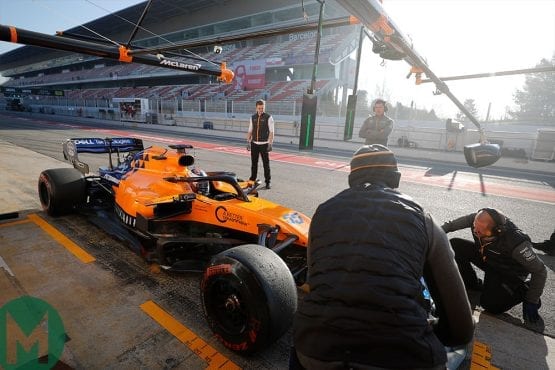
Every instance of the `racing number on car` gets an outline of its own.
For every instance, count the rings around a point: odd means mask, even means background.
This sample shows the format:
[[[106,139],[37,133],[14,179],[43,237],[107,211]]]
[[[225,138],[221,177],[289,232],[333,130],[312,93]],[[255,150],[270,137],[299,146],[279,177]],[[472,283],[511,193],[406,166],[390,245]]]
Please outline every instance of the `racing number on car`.
[[[296,212],[292,212],[284,215],[282,217],[284,220],[291,224],[302,224],[303,222],[303,221],[300,215]]]

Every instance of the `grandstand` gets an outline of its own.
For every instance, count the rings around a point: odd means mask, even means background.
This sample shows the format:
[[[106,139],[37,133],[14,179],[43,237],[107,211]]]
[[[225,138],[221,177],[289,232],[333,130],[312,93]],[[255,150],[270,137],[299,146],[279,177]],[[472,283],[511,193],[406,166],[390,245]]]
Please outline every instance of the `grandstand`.
[[[205,112],[210,103],[221,101],[224,114],[238,114],[251,112],[254,99],[265,99],[271,107],[280,107],[284,115],[300,115],[302,97],[311,83],[317,32],[313,31],[290,33],[220,44],[222,53],[214,54],[214,43],[188,50],[197,58],[218,64],[224,61],[237,75],[232,84],[218,83],[215,77],[132,63],[124,63],[97,57],[30,46],[21,47],[0,56],[0,73],[9,79],[2,87],[63,90],[65,96],[23,96],[25,106],[35,110],[49,110],[60,114],[77,112],[97,116],[107,109],[113,109],[114,117],[121,113],[113,98],[134,98],[149,99],[150,115],[177,116]],[[216,39],[241,32],[249,33],[271,28],[283,28],[318,21],[320,3],[316,1],[243,1],[175,0],[169,1],[154,1],[141,26],[157,35],[139,29],[131,48],[149,47],[176,42]],[[353,84],[352,60],[348,57],[357,45],[359,32],[357,26],[324,27],[321,41],[316,89],[317,94],[332,94],[337,97]],[[126,40],[134,27],[121,19],[138,20],[147,1],[116,13],[89,22],[85,26],[113,40]],[[325,4],[325,20],[348,16],[333,0]],[[67,35],[95,36],[85,29],[78,27],[63,32]]]
[[[10,78],[0,88],[0,108],[116,120],[200,127],[212,120],[214,127],[245,132],[248,116],[253,112],[255,100],[262,98],[268,102],[268,110],[276,119],[280,133],[298,138],[303,95],[311,85],[317,34],[316,30],[294,31],[218,43],[221,53],[214,53],[214,43],[202,42],[208,40],[221,40],[231,35],[260,32],[271,29],[285,29],[304,24],[317,22],[321,3],[315,0],[274,0],[270,1],[248,0],[154,0],[131,45],[132,50],[186,42],[197,47],[175,51],[194,57],[193,61],[216,66],[225,61],[236,76],[232,84],[219,83],[215,77],[163,68],[32,46],[23,46],[0,56],[0,75]],[[315,92],[319,96],[318,121],[314,134],[317,139],[343,140],[345,112],[346,93],[354,85],[354,52],[358,46],[359,26],[323,27]],[[405,107],[398,102],[389,113],[397,121],[390,139],[392,143],[414,142],[419,148],[461,150],[464,144],[476,142],[478,138],[477,130],[467,129],[454,138],[434,113]],[[144,2],[85,24],[87,28],[121,44],[126,44],[146,5]],[[527,153],[534,153],[541,138],[533,126],[533,132],[488,132],[489,140],[497,140]],[[349,15],[333,0],[326,0],[324,20],[338,19]],[[359,94],[353,132],[358,130],[370,111]],[[62,33],[83,38],[97,38],[95,34],[82,27],[75,27]],[[42,93],[63,91],[63,95]]]

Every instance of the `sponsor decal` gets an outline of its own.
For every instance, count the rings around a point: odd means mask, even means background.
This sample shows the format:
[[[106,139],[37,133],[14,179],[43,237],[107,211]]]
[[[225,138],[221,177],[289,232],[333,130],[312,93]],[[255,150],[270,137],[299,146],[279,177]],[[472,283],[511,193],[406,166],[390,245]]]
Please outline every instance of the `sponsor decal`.
[[[248,226],[242,215],[230,212],[224,207],[222,206],[218,206],[215,211],[215,215],[218,221],[222,223],[231,222],[239,224],[244,226]]]
[[[230,274],[234,271],[231,264],[223,264],[221,265],[217,265],[208,267],[206,270],[204,275],[205,279],[215,275],[223,275]]]
[[[134,227],[135,227],[136,223],[136,218],[132,216],[129,215],[125,212],[117,205],[115,207],[115,212],[122,222],[129,226]]]
[[[535,253],[531,250],[532,249],[527,247],[520,252],[525,260],[528,261],[534,260],[536,256]]]
[[[77,145],[105,145],[105,141],[103,139],[99,139],[92,138],[88,139],[74,139],[73,142]]]
[[[301,216],[298,212],[291,212],[283,215],[282,218],[283,219],[288,223],[291,224],[300,224],[304,223],[304,222]]]
[[[233,86],[234,90],[238,90],[260,88],[260,89],[264,88],[265,81],[266,61],[265,59],[259,59],[257,60],[249,60],[235,61],[232,65],[235,75],[233,82]]]
[[[29,296],[23,296],[10,301],[0,308],[0,369],[51,369],[56,365],[62,353],[66,340],[66,334],[61,317],[53,307],[43,300]]]
[[[106,140],[98,138],[85,138],[81,139],[74,139],[71,141],[77,145],[108,145],[108,142]],[[134,143],[133,139],[127,138],[113,138],[111,139],[112,145],[133,145]]]
[[[113,138],[112,140],[112,144],[121,145],[127,145],[132,144],[134,143],[132,139],[126,138]]]
[[[165,66],[169,66],[193,71],[197,71],[200,69],[200,65],[196,64],[190,64],[178,61],[175,61],[167,59],[162,59],[159,64]]]

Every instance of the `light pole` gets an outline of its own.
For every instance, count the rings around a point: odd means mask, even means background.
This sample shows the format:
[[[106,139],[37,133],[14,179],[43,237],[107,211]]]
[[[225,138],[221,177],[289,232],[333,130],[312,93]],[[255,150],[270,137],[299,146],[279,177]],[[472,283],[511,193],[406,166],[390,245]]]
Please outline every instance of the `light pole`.
[[[359,38],[359,43],[357,51],[356,63],[356,67],[353,90],[353,94],[348,96],[346,116],[345,126],[344,133],[344,142],[352,139],[354,125],[355,111],[356,113],[357,94],[358,82],[360,66],[361,59],[362,49],[364,38],[364,26],[361,26]]]
[[[301,125],[299,143],[299,150],[312,150],[314,138],[315,122],[317,103],[317,96],[315,93],[317,71],[321,37],[322,31],[322,23],[324,10],[325,0],[317,0],[320,4],[319,16],[313,67],[311,83],[309,88],[306,93],[303,94],[303,102],[301,116]]]

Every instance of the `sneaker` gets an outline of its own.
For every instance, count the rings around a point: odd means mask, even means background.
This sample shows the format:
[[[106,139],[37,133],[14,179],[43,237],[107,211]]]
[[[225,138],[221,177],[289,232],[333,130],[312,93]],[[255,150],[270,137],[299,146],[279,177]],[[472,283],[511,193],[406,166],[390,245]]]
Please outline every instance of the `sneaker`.
[[[271,187],[270,183],[266,183],[265,189],[271,189]]]

